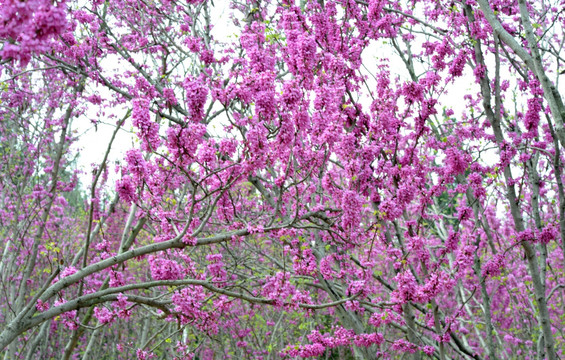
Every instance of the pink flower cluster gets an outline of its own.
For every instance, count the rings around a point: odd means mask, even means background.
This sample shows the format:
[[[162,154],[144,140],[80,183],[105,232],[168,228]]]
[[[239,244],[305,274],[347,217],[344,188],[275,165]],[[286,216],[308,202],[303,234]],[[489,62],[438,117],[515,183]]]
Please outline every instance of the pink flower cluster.
[[[206,260],[210,263],[207,267],[209,273],[212,277],[213,281],[224,282],[227,278],[227,273],[224,267],[225,265],[222,260],[223,258],[222,254],[210,254],[206,256]]]
[[[348,347],[352,345],[360,347],[368,347],[374,345],[379,345],[384,342],[384,336],[379,333],[368,333],[356,334],[353,330],[340,327],[333,328],[333,334],[326,334],[322,335],[319,331],[313,330],[307,337],[312,344],[293,346],[295,347],[287,347],[280,355],[284,357],[301,357],[305,358],[321,356],[327,349],[331,349],[339,347]]]
[[[25,1],[11,0],[5,0],[0,5],[0,41],[4,42],[0,54],[1,59],[14,59],[20,61],[23,65],[27,64],[33,54],[48,51],[52,45],[50,41],[59,35],[63,33],[67,26],[66,14],[67,10],[65,1],[54,2],[47,0],[29,0]]]
[[[208,93],[208,87],[203,83],[203,79],[199,78],[187,77],[183,83],[183,87],[186,93],[186,102],[190,112],[191,117],[191,121],[197,123],[201,121],[204,116],[204,106],[207,99]]]
[[[175,261],[153,256],[150,256],[148,259],[149,264],[152,278],[156,280],[176,280],[183,279],[185,271],[181,265]]]
[[[134,126],[138,128],[139,132],[138,135],[142,142],[142,148],[147,151],[156,150],[159,146],[161,141],[159,137],[159,125],[155,122],[151,121],[149,106],[149,101],[146,99],[135,99],[133,102],[132,117]]]
[[[405,271],[398,273],[395,278],[397,282],[397,289],[392,292],[391,299],[401,304],[409,302],[416,302],[425,303],[429,302],[441,293],[450,291],[455,286],[455,280],[451,278],[447,273],[441,271],[430,274],[427,280],[423,285],[419,285],[416,281],[414,276],[411,271],[405,269]]]

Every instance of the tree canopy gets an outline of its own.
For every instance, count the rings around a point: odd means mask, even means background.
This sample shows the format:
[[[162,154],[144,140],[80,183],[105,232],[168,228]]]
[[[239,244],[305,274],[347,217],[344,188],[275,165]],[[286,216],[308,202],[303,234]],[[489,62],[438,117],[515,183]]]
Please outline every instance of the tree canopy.
[[[92,0],[2,0],[0,8],[0,351],[4,359],[291,359],[557,359],[565,356],[565,195],[563,184],[565,113],[559,76],[563,75],[565,3],[555,0],[298,0]],[[81,149],[84,137],[95,136],[97,127],[112,126],[113,134]],[[122,158],[116,156],[120,134],[131,134],[136,141]],[[103,160],[83,172],[76,166],[86,154],[100,154]]]

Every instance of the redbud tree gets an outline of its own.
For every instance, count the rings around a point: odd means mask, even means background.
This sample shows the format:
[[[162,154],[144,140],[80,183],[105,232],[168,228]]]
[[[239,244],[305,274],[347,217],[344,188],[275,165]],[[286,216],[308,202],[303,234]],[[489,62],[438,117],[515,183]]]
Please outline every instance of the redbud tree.
[[[565,14],[562,0],[483,0],[247,0],[135,0],[5,0],[0,3],[0,349],[3,359],[249,359],[310,358],[333,359],[556,359],[565,356],[565,200],[564,179],[565,113],[559,80],[562,72]],[[113,133],[84,148],[86,128],[111,124]],[[102,161],[82,172],[77,165],[86,154],[99,154]],[[119,137],[128,132],[136,141],[119,157]]]

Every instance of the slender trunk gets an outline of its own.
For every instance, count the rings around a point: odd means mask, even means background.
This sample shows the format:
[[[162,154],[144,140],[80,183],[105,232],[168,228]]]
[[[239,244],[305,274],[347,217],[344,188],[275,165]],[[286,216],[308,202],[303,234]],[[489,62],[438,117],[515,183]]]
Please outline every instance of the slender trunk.
[[[151,319],[150,317],[146,317],[143,322],[143,327],[140,340],[139,343],[138,348],[142,348],[145,344],[146,343],[148,338],[149,330],[151,323]]]
[[[21,280],[19,285],[15,302],[12,306],[16,313],[20,311],[25,307],[28,285],[28,281],[31,279],[34,272],[40,245],[42,240],[49,217],[52,206],[56,197],[57,187],[58,180],[61,162],[66,144],[66,139],[68,127],[72,113],[73,107],[69,106],[64,116],[62,128],[53,162],[54,165],[51,176],[49,193],[47,203],[43,210],[38,228],[34,236],[31,252],[26,262]],[[16,343],[10,343],[5,355],[5,359],[12,359],[15,357],[16,347]]]
[[[558,189],[559,205],[559,224],[560,230],[561,244],[563,255],[564,267],[565,269],[565,192],[562,179],[563,173],[560,150],[558,140],[554,129],[550,119],[546,115],[547,122],[554,142],[555,154],[553,160],[553,166],[555,174],[555,177]]]
[[[420,343],[417,334],[415,327],[416,326],[411,304],[408,303],[403,305],[403,316],[406,323],[407,329],[407,334],[408,340],[412,343],[416,345]],[[421,354],[418,349],[412,356],[412,360],[421,360]]]
[[[27,360],[31,360],[36,359],[38,358],[35,353],[36,349],[40,344],[46,340],[51,322],[49,321],[48,321],[43,324],[42,325],[39,332],[31,345],[27,355],[25,359]],[[43,355],[40,350],[40,355],[39,357],[43,356]]]
[[[90,338],[86,349],[82,357],[82,360],[88,360],[90,357],[94,347],[94,343],[96,342],[97,336],[101,331],[101,328],[98,328],[93,331],[93,333]]]
[[[120,248],[117,254],[121,254],[129,249],[129,248],[133,243],[133,241],[145,223],[145,218],[140,220],[136,225],[133,232],[132,230],[132,226],[137,210],[136,204],[132,204],[128,218],[122,234]],[[66,345],[63,360],[69,360],[74,350],[78,344],[79,337],[84,333],[84,326],[87,326],[91,320],[93,315],[94,307],[90,307],[81,322],[82,326],[75,330]],[[107,276],[99,290],[103,290],[107,288],[110,278]],[[91,336],[89,343],[94,340],[99,332],[95,331]]]
[[[487,291],[485,280],[481,273],[482,272],[481,267],[480,260],[476,252],[475,254],[474,259],[474,271],[480,282],[481,298],[484,307],[483,316],[486,326],[486,337],[487,351],[489,359],[493,360],[497,359],[495,347],[493,340],[493,330],[491,308],[490,301],[490,297]]]
[[[528,240],[521,243],[528,265],[528,269],[534,286],[534,290],[538,311],[538,320],[541,326],[544,337],[548,359],[551,360],[556,360],[556,355],[554,347],[554,339],[551,327],[545,293],[545,284],[540,273],[540,263],[534,246]],[[480,80],[481,93],[483,97],[483,107],[494,132],[496,143],[501,147],[504,143],[504,136],[501,128],[500,119],[501,114],[493,111],[491,104],[491,95],[490,82],[486,73]],[[524,231],[525,227],[520,208],[519,203],[513,183],[513,179],[510,165],[505,165],[503,172],[507,186],[506,193],[506,197],[509,204],[516,232],[520,233]],[[485,66],[480,40],[475,39],[475,60],[478,66]],[[467,5],[466,13],[470,23],[474,22],[474,16],[471,8]],[[497,86],[496,93],[496,98],[500,96],[499,90]]]

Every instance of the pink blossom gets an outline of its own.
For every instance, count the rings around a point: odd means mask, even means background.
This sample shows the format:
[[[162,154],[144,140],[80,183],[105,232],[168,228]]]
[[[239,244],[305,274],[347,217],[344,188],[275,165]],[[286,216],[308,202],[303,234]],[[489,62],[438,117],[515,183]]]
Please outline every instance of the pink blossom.
[[[485,277],[494,277],[499,275],[501,271],[504,266],[504,258],[503,254],[496,254],[489,260],[484,264],[482,271],[482,276]]]
[[[36,309],[41,312],[48,310],[50,306],[49,303],[45,302],[44,302],[40,299],[37,300]]]
[[[158,134],[159,126],[156,122],[151,121],[150,117],[149,102],[147,99],[134,99],[133,104],[132,117],[134,126],[138,128],[139,132],[138,135],[142,141],[144,150],[154,150],[158,148],[161,141]]]
[[[100,324],[107,324],[113,322],[115,317],[113,312],[104,307],[95,307],[94,311],[94,315]]]
[[[186,92],[187,98],[187,103],[190,111],[191,117],[191,121],[195,122],[199,122],[203,119],[204,113],[204,105],[206,101],[208,94],[208,88],[204,85],[202,80],[189,77],[183,82],[183,86]]]
[[[153,256],[150,256],[148,260],[150,265],[151,275],[155,280],[176,280],[184,278],[184,270],[180,264],[173,260],[169,260]]]

